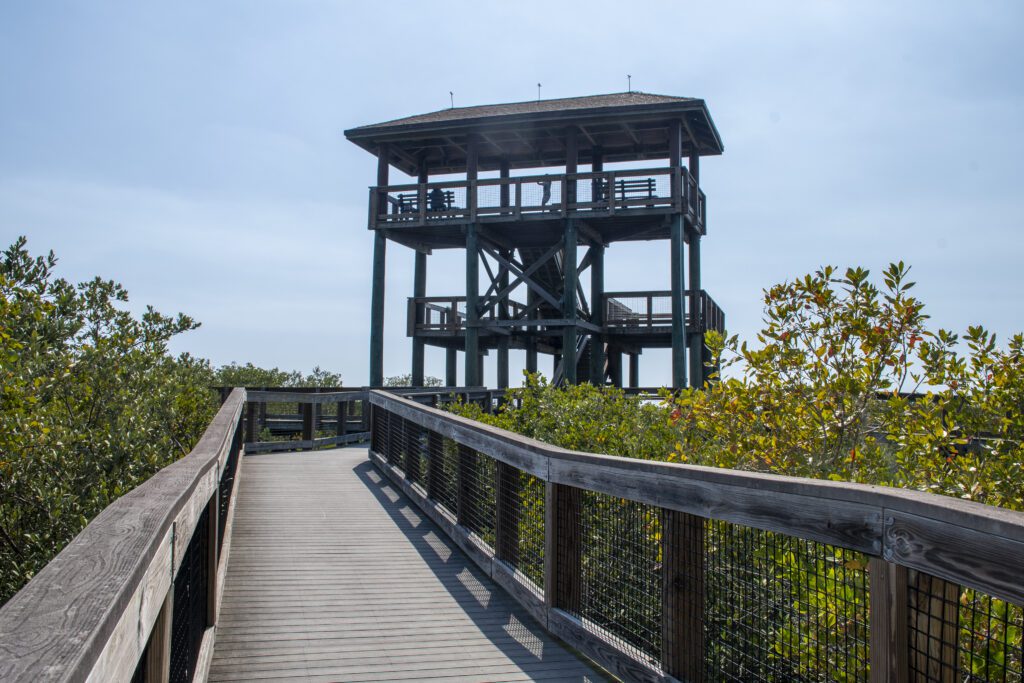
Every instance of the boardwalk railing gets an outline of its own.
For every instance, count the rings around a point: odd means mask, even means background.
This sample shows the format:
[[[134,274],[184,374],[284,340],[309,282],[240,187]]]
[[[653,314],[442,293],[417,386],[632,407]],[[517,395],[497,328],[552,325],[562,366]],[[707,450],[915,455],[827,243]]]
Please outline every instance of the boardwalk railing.
[[[452,415],[388,393],[370,392],[372,460],[484,570],[522,603],[548,629],[625,681],[1021,681],[1024,586],[1024,514],[915,491],[732,471],[568,451]]]
[[[244,449],[246,453],[260,453],[299,450],[309,450],[368,440],[370,435],[367,403],[369,388],[289,388],[248,388],[246,392]],[[438,406],[453,401],[476,402],[489,413],[504,393],[480,387],[394,387],[387,390],[424,404]]]
[[[105,508],[71,543],[0,610],[0,681],[178,681],[205,680],[210,659],[230,544],[235,484],[239,470],[245,390],[233,390],[193,450]]]
[[[624,330],[652,330],[657,329],[670,330],[672,325],[672,293],[669,289],[655,291],[635,291],[609,292],[604,294],[604,319],[607,327]],[[685,292],[686,322],[687,327],[703,332],[713,330],[724,333],[725,329],[724,313],[705,290],[689,290]]]

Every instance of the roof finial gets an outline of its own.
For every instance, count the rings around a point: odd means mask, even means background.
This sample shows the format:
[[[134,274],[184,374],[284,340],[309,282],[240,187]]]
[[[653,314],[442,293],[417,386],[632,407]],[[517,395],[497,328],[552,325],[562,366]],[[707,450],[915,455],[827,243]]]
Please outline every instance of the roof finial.
[[[538,98],[537,96],[538,103],[541,99],[541,90],[542,84],[538,82],[537,84],[538,92]]]
[[[453,91],[449,91],[451,104],[451,108],[454,109],[454,95]]]
[[[630,93],[632,92],[631,83],[631,75],[627,73],[627,78],[628,92]]]

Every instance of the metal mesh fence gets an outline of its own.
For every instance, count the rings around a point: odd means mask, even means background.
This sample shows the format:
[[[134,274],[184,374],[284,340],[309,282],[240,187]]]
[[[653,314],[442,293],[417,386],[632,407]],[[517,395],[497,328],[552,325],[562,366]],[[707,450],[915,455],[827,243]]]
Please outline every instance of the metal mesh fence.
[[[715,520],[707,522],[705,623],[709,680],[750,681],[868,681],[868,611],[869,599],[866,555],[841,548]]]
[[[672,317],[672,305],[671,294],[666,292],[662,294],[610,295],[606,298],[606,305],[605,315],[607,324],[618,326],[635,326],[639,327],[666,326],[671,325]]]
[[[910,571],[908,582],[908,634],[909,666],[913,676],[923,680],[975,682],[1019,682],[1024,680],[1022,661],[1022,634],[1024,630],[1024,608],[922,573]]]
[[[218,488],[218,520],[217,557],[220,558],[224,539],[230,503],[233,493],[238,459],[242,445],[242,437],[243,433],[241,420],[239,420],[232,438],[232,445],[223,471],[220,478]]]
[[[457,446],[454,441],[442,437],[432,431],[428,435],[428,496],[441,504],[453,515],[457,515]]]
[[[659,508],[590,491],[582,491],[579,513],[581,540],[581,576],[578,616],[597,626],[618,640],[621,648],[638,659],[650,661],[656,665],[661,656],[661,522]]]
[[[191,681],[194,676],[201,643],[207,624],[207,595],[209,507],[199,517],[196,527],[184,553],[178,574],[174,581],[172,632],[170,659],[170,682],[175,683]]]
[[[545,506],[545,486],[543,481],[511,466],[497,462],[497,543],[496,552],[499,557],[524,575],[539,590],[543,590],[544,580]]]
[[[493,459],[463,445],[457,447],[457,483],[458,489],[457,502],[459,523],[490,547],[494,547],[496,502],[495,491],[495,463]]]

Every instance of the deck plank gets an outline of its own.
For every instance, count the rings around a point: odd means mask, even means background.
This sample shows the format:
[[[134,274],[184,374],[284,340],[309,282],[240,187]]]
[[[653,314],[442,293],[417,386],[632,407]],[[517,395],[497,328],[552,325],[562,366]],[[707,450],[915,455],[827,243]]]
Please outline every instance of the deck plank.
[[[245,475],[241,482],[210,681],[527,681],[532,680],[598,682],[608,680],[558,643],[487,577],[369,463],[365,448],[351,447],[308,453],[282,453],[246,456]]]

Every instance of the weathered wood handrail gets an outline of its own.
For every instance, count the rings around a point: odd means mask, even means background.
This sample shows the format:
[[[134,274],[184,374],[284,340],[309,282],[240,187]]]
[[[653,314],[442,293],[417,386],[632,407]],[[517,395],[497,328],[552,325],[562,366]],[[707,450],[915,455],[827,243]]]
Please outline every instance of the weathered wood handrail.
[[[733,524],[773,538],[792,538],[836,548],[830,554],[864,553],[867,563],[851,560],[836,565],[867,577],[858,599],[871,605],[862,672],[870,670],[872,680],[953,680],[957,670],[957,609],[961,586],[1019,606],[1024,602],[1024,513],[911,490],[763,474],[575,452],[533,440],[374,390],[368,398],[373,409],[371,459],[470,555],[488,574],[511,592],[548,629],[626,680],[700,680],[704,676],[706,651],[715,644],[703,642],[705,582],[717,578],[702,564],[713,523]],[[660,655],[640,650],[581,617],[583,493],[647,507],[662,521],[657,569],[662,581],[661,595],[647,597],[660,603],[662,637]],[[543,581],[525,579],[517,560],[521,515],[533,514],[520,497],[521,473],[543,483]],[[1020,657],[1019,633],[1007,656]],[[481,497],[488,497],[490,509],[479,509]],[[455,451],[446,450],[445,441],[454,442]],[[484,527],[492,540],[481,541]],[[480,465],[477,456],[495,469]]]
[[[0,681],[126,681],[137,675],[148,681],[167,681],[172,662],[191,679],[206,680],[230,543],[230,529],[234,504],[233,490],[238,472],[244,390],[233,390],[193,450],[105,508],[73,541],[0,610]],[[181,570],[198,567],[204,585],[190,583],[196,572]],[[171,640],[172,632],[185,636]]]

